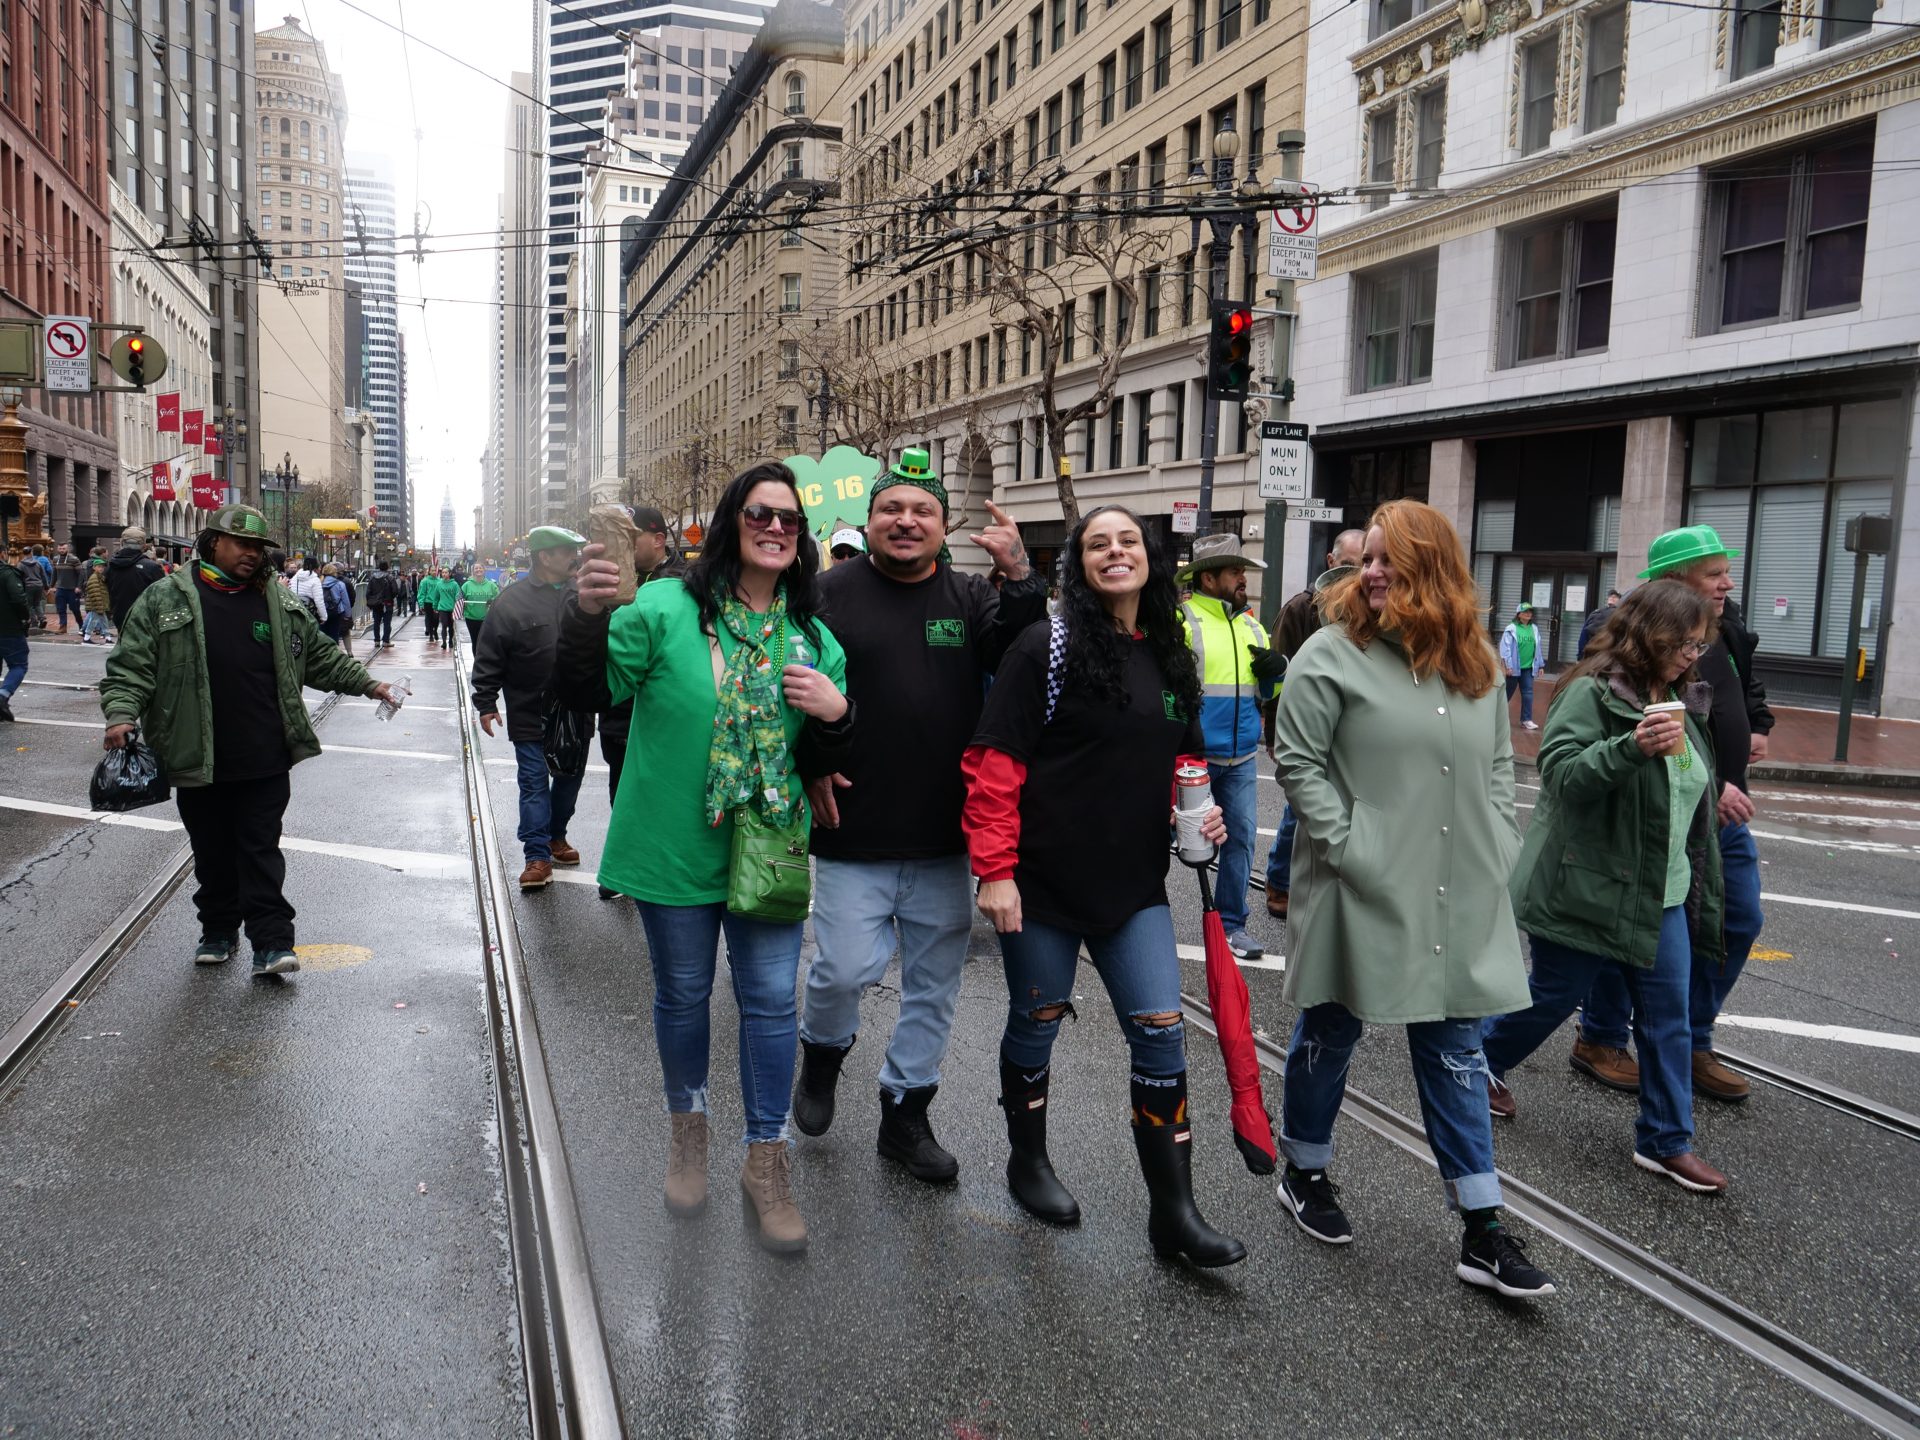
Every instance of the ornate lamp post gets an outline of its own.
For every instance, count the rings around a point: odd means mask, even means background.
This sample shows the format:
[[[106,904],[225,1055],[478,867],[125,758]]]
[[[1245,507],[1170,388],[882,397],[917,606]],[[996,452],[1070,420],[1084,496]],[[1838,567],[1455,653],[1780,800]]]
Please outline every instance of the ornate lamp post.
[[[275,487],[280,491],[282,512],[280,529],[288,549],[292,548],[291,524],[294,502],[299,487],[299,466],[290,460],[290,452],[283,452],[283,459],[274,469]]]
[[[236,410],[229,404],[223,408],[220,426],[222,440],[225,498],[228,504],[235,501],[234,470],[236,455],[244,458],[249,429],[244,419],[236,419]],[[243,467],[242,482],[245,479]]]

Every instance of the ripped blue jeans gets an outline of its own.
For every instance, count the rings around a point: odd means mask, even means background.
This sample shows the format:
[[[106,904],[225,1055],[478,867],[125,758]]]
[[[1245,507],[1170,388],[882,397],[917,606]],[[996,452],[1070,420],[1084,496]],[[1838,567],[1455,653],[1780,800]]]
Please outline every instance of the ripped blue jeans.
[[[1436,1158],[1450,1208],[1465,1209],[1495,1208],[1503,1202],[1493,1157],[1487,1064],[1480,1047],[1480,1019],[1449,1019],[1408,1024],[1406,1030],[1427,1138]],[[1289,1163],[1306,1172],[1327,1169],[1333,1156],[1333,1125],[1344,1096],[1351,1055],[1364,1029],[1361,1020],[1335,1001],[1303,1009],[1296,1022],[1286,1058],[1280,1147]]]
[[[1180,970],[1169,909],[1162,904],[1137,911],[1117,931],[1101,936],[1086,935],[1027,918],[1021,931],[999,935],[1009,992],[1009,1012],[1002,1043],[1002,1056],[1032,1073],[1045,1069],[1064,1016],[1070,1011],[1082,942],[1103,982],[1130,1049],[1135,1074],[1149,1080],[1170,1078],[1185,1072],[1184,1029],[1180,1014]]]

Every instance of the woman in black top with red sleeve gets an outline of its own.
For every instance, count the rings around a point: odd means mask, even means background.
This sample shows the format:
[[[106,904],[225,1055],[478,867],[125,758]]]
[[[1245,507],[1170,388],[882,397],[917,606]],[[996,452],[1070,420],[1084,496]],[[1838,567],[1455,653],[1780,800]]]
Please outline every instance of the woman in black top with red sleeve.
[[[1078,1223],[1079,1206],[1053,1172],[1044,1143],[1051,1049],[1069,1004],[1082,946],[1102,977],[1132,1052],[1133,1133],[1151,1199],[1149,1237],[1156,1253],[1210,1267],[1244,1260],[1245,1247],[1205,1225],[1193,1202],[1179,964],[1165,890],[1173,771],[1181,754],[1198,753],[1199,674],[1184,640],[1172,567],[1130,510],[1108,505],[1085,515],[1068,539],[1061,618],[1025,630],[1005,655],[964,765],[969,788],[963,817],[981,909],[998,930],[1011,997],[999,1064],[1011,1149],[1007,1178],[1015,1199],[1033,1215],[1056,1224]],[[1218,806],[1203,827],[1217,845],[1226,835]]]

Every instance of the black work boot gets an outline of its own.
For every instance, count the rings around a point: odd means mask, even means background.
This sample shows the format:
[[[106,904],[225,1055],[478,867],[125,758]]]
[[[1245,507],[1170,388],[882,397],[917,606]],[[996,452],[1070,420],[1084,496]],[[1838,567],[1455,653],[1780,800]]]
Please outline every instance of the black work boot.
[[[1071,1226],[1080,1222],[1080,1210],[1073,1196],[1057,1178],[1046,1151],[1046,1113],[1050,1073],[1046,1068],[1034,1076],[1004,1058],[999,1061],[1002,1093],[999,1102],[1005,1111],[1011,1153],[1006,1170],[1009,1190],[1022,1207],[1037,1218],[1056,1225]]]
[[[1237,1240],[1213,1230],[1200,1215],[1194,1202],[1191,1179],[1191,1128],[1188,1121],[1186,1076],[1184,1071],[1167,1083],[1133,1078],[1134,1138],[1150,1199],[1149,1238],[1155,1253],[1163,1259],[1184,1258],[1196,1266],[1211,1268],[1234,1264],[1246,1259],[1246,1248]]]
[[[842,1065],[854,1042],[850,1040],[843,1048],[825,1045],[801,1039],[802,1061],[792,1104],[794,1122],[803,1134],[816,1137],[825,1134],[832,1124],[835,1108],[835,1092]]]
[[[884,1087],[880,1092],[881,1117],[877,1146],[879,1154],[900,1164],[917,1179],[932,1184],[950,1184],[958,1179],[958,1161],[939,1144],[930,1126],[928,1109],[938,1090],[937,1085],[906,1089],[898,1103]]]

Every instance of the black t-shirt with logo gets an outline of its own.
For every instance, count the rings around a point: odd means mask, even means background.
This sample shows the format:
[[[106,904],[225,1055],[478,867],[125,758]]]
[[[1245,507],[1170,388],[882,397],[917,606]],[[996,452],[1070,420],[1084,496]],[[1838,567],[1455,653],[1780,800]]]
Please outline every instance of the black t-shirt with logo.
[[[819,579],[821,615],[846,655],[846,690],[857,706],[852,755],[844,770],[853,787],[837,792],[840,827],[813,830],[813,853],[838,860],[923,859],[965,853],[960,819],[965,789],[959,763],[981,713],[986,676],[992,674],[1013,637],[1045,614],[1045,581],[1037,574],[995,590],[983,576],[962,574],[943,562],[922,582],[889,579],[866,557],[835,565]]]
[[[973,742],[1003,751],[1028,767],[1020,801],[1020,833],[1015,876],[1024,917],[1087,935],[1111,934],[1141,909],[1166,904],[1173,774],[1178,755],[1199,754],[1204,746],[1196,720],[1184,715],[1145,641],[1133,641],[1124,680],[1128,701],[1122,706],[1063,689],[1050,724],[1045,719],[1050,626],[1028,629],[1007,651]]]
[[[279,701],[268,613],[269,596],[251,586],[237,592],[225,592],[197,580],[205,637],[212,720],[215,783],[260,779],[286,772],[291,767]]]

